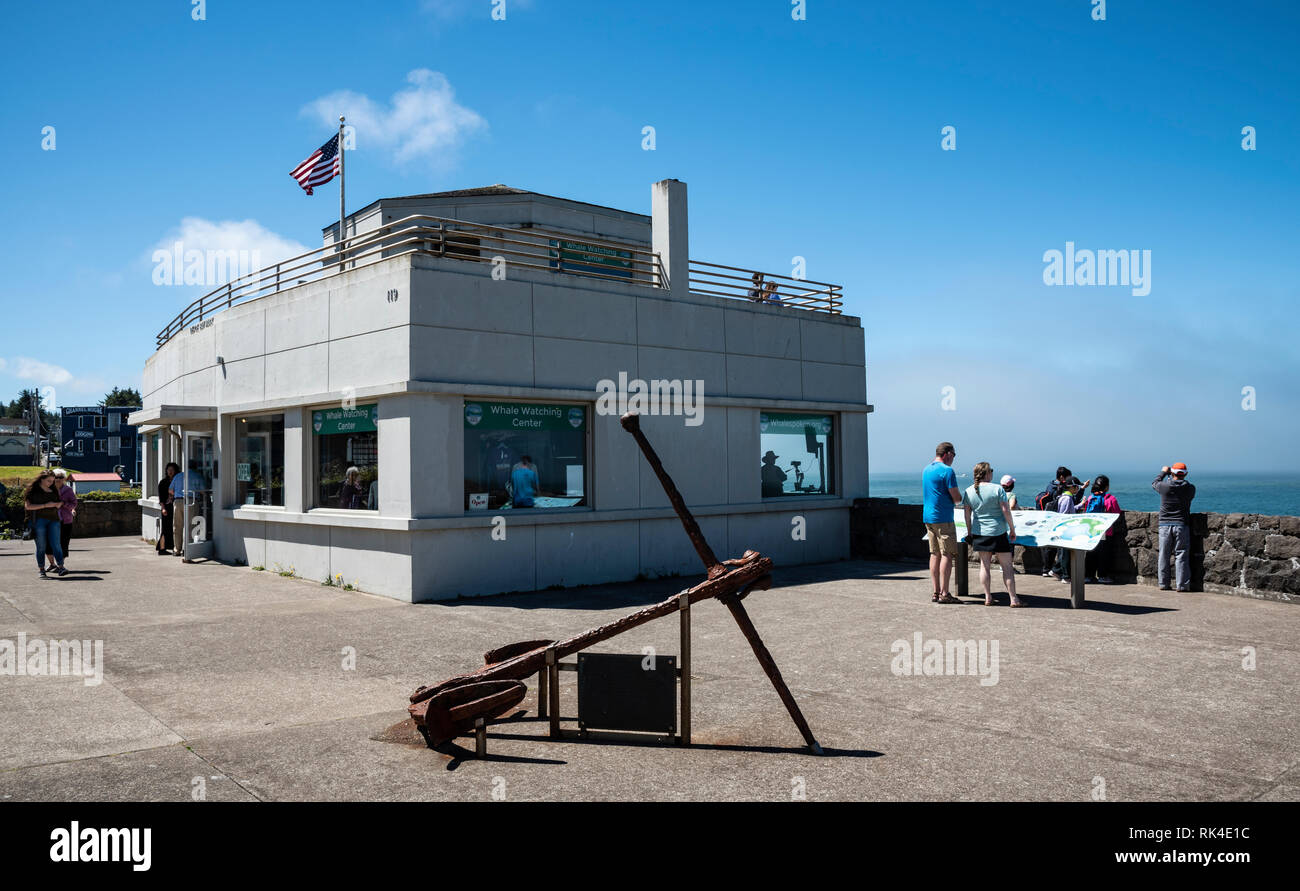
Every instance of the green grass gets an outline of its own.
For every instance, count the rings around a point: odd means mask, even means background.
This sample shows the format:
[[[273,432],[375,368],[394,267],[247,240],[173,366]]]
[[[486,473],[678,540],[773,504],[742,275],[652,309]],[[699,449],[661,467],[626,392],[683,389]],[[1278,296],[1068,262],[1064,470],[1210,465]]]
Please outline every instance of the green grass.
[[[8,485],[29,483],[39,472],[43,471],[44,467],[17,465],[19,466],[0,466],[0,481]]]
[[[36,467],[28,465],[0,465],[0,481],[10,487],[27,484],[46,468]],[[79,471],[67,470],[75,476]]]

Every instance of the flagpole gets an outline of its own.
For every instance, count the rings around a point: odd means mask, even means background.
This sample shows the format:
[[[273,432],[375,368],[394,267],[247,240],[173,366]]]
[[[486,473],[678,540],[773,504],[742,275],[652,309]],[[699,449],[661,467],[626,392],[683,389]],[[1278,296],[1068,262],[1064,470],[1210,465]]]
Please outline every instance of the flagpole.
[[[340,269],[343,269],[343,242],[345,230],[345,172],[344,149],[344,125],[345,117],[340,114],[339,119],[338,148],[339,164],[339,232],[338,241],[340,253]]]

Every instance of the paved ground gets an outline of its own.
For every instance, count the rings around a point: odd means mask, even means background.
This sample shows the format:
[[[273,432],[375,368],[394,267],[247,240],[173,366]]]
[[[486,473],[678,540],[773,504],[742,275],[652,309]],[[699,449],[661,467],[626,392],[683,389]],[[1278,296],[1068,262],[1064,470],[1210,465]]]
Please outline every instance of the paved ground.
[[[208,800],[491,800],[494,791],[510,800],[788,800],[801,789],[808,800],[1087,800],[1101,782],[1108,800],[1300,799],[1299,607],[1214,594],[1176,594],[1139,586],[1089,587],[1090,610],[1069,610],[1066,585],[1037,577],[1018,577],[1032,609],[933,605],[922,566],[856,562],[779,569],[775,588],[745,601],[828,755],[811,757],[724,608],[709,601],[694,610],[695,743],[691,749],[545,740],[543,724],[526,721],[499,726],[490,740],[491,760],[478,761],[428,750],[412,738],[403,707],[412,688],[477,667],[483,650],[520,639],[565,636],[667,596],[696,579],[679,579],[414,606],[221,564],[182,565],[130,537],[74,541],[65,579],[40,581],[28,543],[0,542],[0,640],[98,639],[104,642],[104,683],[87,687],[80,678],[0,675],[0,800],[185,800],[201,776]],[[899,676],[892,672],[893,643],[922,637],[998,642],[998,683],[984,686],[976,676]],[[660,620],[597,649],[614,652],[677,652],[675,620]],[[344,647],[356,648],[356,670],[342,670]],[[576,691],[565,686],[563,712],[576,712]],[[1256,669],[1242,669],[1246,647],[1255,648]]]

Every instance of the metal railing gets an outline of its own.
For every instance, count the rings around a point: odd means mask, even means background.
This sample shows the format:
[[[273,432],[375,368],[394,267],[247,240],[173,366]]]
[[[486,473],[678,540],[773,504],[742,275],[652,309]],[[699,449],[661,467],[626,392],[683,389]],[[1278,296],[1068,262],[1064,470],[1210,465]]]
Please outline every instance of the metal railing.
[[[407,252],[486,263],[503,257],[509,265],[615,281],[640,283],[660,288],[664,277],[659,255],[641,246],[583,235],[538,228],[508,228],[434,216],[412,215],[343,241],[343,245],[329,244],[233,279],[191,302],[156,335],[159,347],[186,328],[201,324],[222,310],[291,287],[381,261]]]
[[[842,286],[771,273],[691,260],[689,266],[691,292],[773,305],[790,306],[807,310],[842,314]]]

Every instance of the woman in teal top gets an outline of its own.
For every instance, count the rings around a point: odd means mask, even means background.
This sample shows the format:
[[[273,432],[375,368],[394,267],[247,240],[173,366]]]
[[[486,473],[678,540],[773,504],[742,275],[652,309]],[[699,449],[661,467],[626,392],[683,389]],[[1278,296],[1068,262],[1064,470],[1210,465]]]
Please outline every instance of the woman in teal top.
[[[1016,595],[1012,562],[1012,548],[1016,537],[1013,518],[1006,491],[999,485],[991,483],[993,472],[989,462],[979,462],[972,471],[973,484],[965,490],[962,497],[967,533],[967,541],[980,560],[980,579],[984,589],[986,606],[994,605],[991,589],[991,562],[995,553],[1002,568],[1003,577],[1013,608],[1026,606]]]

